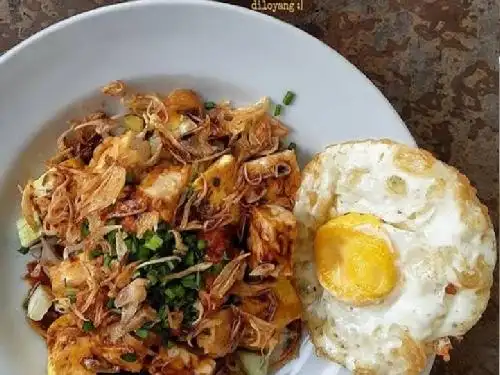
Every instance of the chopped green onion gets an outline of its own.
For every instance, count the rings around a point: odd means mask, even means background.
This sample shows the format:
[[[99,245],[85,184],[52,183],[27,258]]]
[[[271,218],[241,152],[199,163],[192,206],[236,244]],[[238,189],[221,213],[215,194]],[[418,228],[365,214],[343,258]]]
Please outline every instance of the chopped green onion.
[[[22,305],[23,309],[26,310],[28,309],[30,297],[28,294],[24,299]]]
[[[281,114],[283,106],[279,104],[278,103],[275,107],[274,114],[274,116],[279,116]]]
[[[153,287],[158,281],[158,273],[156,270],[152,270],[148,272],[146,277],[150,282]]]
[[[212,101],[206,101],[204,104],[205,109],[208,110],[212,109],[216,107],[216,103]]]
[[[22,254],[25,255],[29,252],[29,248],[27,247],[22,247],[17,250],[17,251]]]
[[[110,268],[111,262],[113,259],[109,254],[105,254],[104,257],[104,266]]]
[[[115,307],[115,299],[113,298],[109,298],[111,299],[108,299],[106,306],[109,309],[114,309]]]
[[[88,221],[86,219],[82,222],[81,227],[81,234],[84,238],[88,236],[90,232],[89,227]]]
[[[89,255],[89,259],[92,260],[103,255],[103,252],[99,250],[95,249],[91,251]]]
[[[66,294],[67,298],[69,299],[70,303],[75,303],[76,301],[76,292],[74,291],[67,291]]]
[[[135,183],[136,181],[136,177],[134,173],[129,171],[127,171],[126,174],[126,183],[127,185],[131,185]]]
[[[174,263],[171,261],[167,261],[166,264],[170,271],[174,269],[175,267]]]
[[[142,339],[146,339],[147,338],[149,333],[147,329],[141,328],[140,328],[135,331],[135,334]]]
[[[197,281],[197,278],[195,274],[191,274],[191,275],[185,277],[181,279],[181,283],[185,288],[197,290],[199,289],[199,278]]]
[[[214,264],[209,270],[210,273],[214,275],[216,275],[220,273],[224,267],[225,266],[221,263],[217,263],[219,264]]]
[[[161,247],[163,243],[163,241],[161,237],[156,234],[154,234],[149,240],[148,239],[144,245],[144,246],[154,251]]]
[[[116,236],[117,232],[118,231],[114,230],[110,232],[105,236],[109,244],[114,248],[116,244]],[[110,225],[116,225],[114,224],[107,224]]]
[[[125,353],[121,355],[121,359],[127,362],[135,362],[137,359],[137,355],[134,353]]]
[[[124,241],[127,247],[131,254],[133,254],[137,253],[138,249],[138,239],[134,236],[133,236],[126,238]]]
[[[94,330],[95,328],[92,322],[90,321],[84,321],[82,327],[83,331],[87,333]]]
[[[165,342],[165,346],[168,348],[171,348],[175,346],[174,342],[170,340],[168,340]]]
[[[167,222],[163,221],[160,221],[157,227],[157,231],[169,231],[171,229],[169,224]]]
[[[293,101],[295,98],[295,93],[291,91],[287,91],[283,99],[283,104],[288,105],[290,105]]]
[[[161,320],[165,320],[167,317],[167,313],[166,313],[167,311],[165,307],[166,306],[161,306],[159,310],[158,311],[158,315],[160,319]]]
[[[168,301],[173,302],[174,300],[183,298],[185,295],[185,290],[183,286],[181,285],[175,285],[173,286],[165,289],[164,293]]]
[[[142,328],[148,330],[154,327],[156,323],[157,322],[152,321],[150,322],[148,322],[143,325]]]
[[[148,230],[144,233],[143,237],[144,241],[147,241],[148,240],[156,234],[153,231],[149,230]]]
[[[196,235],[192,234],[189,234],[184,237],[183,238],[183,243],[190,247],[192,246],[196,246],[198,241]]]
[[[194,304],[189,304],[183,308],[183,324],[190,326],[191,326],[193,321],[197,318],[198,314],[198,310],[192,305]]]
[[[194,255],[195,255],[193,251],[189,250],[184,259],[184,264],[187,266],[193,266],[195,263],[195,259]]]
[[[196,274],[195,281],[198,287],[198,290],[201,284],[201,279],[200,272],[197,272]]]
[[[150,257],[150,250],[148,247],[142,246],[139,249],[138,254],[138,256],[137,254],[139,260],[148,260]]]
[[[174,300],[176,296],[176,294],[170,289],[166,289],[164,292],[166,297],[167,297],[168,300]]]
[[[198,240],[197,244],[197,248],[200,250],[204,250],[206,247],[207,242],[205,240],[201,239],[199,240]]]

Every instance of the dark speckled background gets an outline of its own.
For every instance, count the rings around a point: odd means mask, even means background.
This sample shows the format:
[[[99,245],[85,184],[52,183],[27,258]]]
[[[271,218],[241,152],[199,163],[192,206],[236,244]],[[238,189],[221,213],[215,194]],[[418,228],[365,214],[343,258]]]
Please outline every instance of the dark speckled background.
[[[480,197],[488,206],[494,223],[498,224],[498,130],[498,105],[499,6],[496,0],[302,0],[303,7],[292,12],[285,10],[260,10],[297,26],[323,41],[338,51],[365,73],[389,99],[406,123],[420,146],[431,151],[444,161],[455,166],[468,176],[477,189]],[[0,0],[0,52],[5,51],[23,39],[54,22],[83,11],[119,1],[87,0]],[[491,301],[482,319],[453,351],[451,362],[436,361],[432,374],[473,375],[498,374],[498,331],[498,281],[496,281]],[[266,7],[263,0],[233,0],[228,2],[248,7]],[[268,0],[270,8],[292,0]]]

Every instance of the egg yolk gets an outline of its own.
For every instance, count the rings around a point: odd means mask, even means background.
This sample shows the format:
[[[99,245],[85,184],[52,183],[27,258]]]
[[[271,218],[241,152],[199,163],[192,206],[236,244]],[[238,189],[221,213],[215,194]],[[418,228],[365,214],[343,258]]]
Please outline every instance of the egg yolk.
[[[376,216],[366,214],[350,213],[333,219],[319,228],[316,234],[314,245],[317,274],[320,284],[337,298],[345,302],[355,305],[363,305],[376,302],[391,292],[397,281],[397,271],[394,253],[385,239],[372,233],[377,233],[382,223]]]

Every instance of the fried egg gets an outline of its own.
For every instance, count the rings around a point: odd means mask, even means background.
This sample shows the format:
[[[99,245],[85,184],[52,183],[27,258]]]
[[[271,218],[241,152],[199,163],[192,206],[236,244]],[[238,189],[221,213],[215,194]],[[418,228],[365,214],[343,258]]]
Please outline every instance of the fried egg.
[[[434,353],[445,354],[449,346],[448,338],[463,335],[477,322],[487,305],[496,258],[495,236],[486,208],[481,204],[468,180],[455,169],[437,160],[428,152],[386,140],[371,140],[333,145],[314,157],[304,170],[294,210],[298,223],[298,240],[294,256],[295,275],[307,325],[318,354],[340,363],[356,373],[381,374],[418,374],[425,366],[428,357]]]

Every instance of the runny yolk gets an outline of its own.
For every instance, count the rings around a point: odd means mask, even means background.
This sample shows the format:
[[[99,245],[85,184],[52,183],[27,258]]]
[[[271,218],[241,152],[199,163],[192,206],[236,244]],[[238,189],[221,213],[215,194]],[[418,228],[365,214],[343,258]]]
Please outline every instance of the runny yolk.
[[[373,215],[365,214],[352,213],[332,219],[319,228],[316,234],[314,245],[317,274],[320,284],[337,298],[352,305],[363,305],[377,302],[390,293],[396,284],[398,276],[395,256],[387,240],[375,234],[380,231],[381,221]]]

